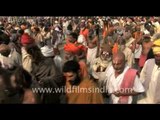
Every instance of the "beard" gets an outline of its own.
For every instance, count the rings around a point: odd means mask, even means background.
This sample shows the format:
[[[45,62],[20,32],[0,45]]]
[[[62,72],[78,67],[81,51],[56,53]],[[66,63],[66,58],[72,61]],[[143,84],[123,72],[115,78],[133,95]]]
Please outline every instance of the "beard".
[[[155,60],[156,65],[160,67],[160,60]]]
[[[75,86],[79,85],[79,84],[81,80],[80,76],[78,74],[76,78],[74,79],[76,80],[69,81],[70,85],[77,85]]]
[[[100,57],[104,62],[104,60],[110,62],[112,58],[110,57],[104,57],[102,54]]]

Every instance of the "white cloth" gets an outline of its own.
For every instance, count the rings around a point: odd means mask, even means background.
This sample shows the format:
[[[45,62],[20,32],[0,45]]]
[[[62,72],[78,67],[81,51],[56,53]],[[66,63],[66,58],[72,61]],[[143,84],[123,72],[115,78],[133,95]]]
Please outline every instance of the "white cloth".
[[[157,68],[159,67],[155,64],[152,72],[151,81],[150,81],[148,90],[146,92],[146,97],[142,99],[138,100],[138,104],[155,104],[154,100],[156,91],[157,81],[159,80],[158,77],[160,73],[160,68]],[[145,74],[147,70],[146,65],[147,63],[148,65],[148,61],[147,60],[141,72],[140,77],[140,78],[142,81],[143,83],[145,81],[145,77],[146,75]]]
[[[132,67],[134,60],[134,55],[131,50],[130,48],[126,47],[125,48],[123,52],[125,54],[125,58],[129,67]]]
[[[143,32],[145,33],[143,34],[149,34],[150,36],[150,32],[149,31],[145,29]]]
[[[97,47],[93,48],[88,48],[87,53],[87,64],[90,64],[92,61],[93,60],[96,58],[97,51]]]
[[[81,45],[87,46],[87,43],[85,38],[84,35],[82,35],[82,34],[78,36],[78,38],[77,42],[83,44]]]
[[[31,32],[30,29],[26,29],[25,28],[24,33],[28,33],[29,36],[31,36]]]
[[[32,61],[31,57],[27,52],[24,47],[21,48],[22,56],[22,64],[23,68],[29,72],[29,74],[32,70]]]
[[[11,52],[9,56],[15,66],[20,65],[22,65],[22,59],[21,55],[17,52],[15,48],[14,48]]]
[[[126,44],[126,47],[128,47],[136,40],[132,37],[130,38],[129,39]]]
[[[99,78],[100,73],[105,71],[108,65],[108,61],[107,60],[103,60],[99,57],[95,59],[94,59],[91,64],[90,66],[91,68],[91,72],[92,76],[96,79],[100,79]],[[97,70],[100,66],[100,71],[97,72]]]
[[[106,75],[108,80],[107,85],[107,87],[106,85],[109,94],[111,94],[111,97],[113,104],[117,104],[119,100],[119,97],[118,97],[111,93],[118,91],[119,89],[120,91],[120,87],[123,80],[125,74],[129,68],[130,67],[126,66],[123,72],[116,78],[115,79],[115,75],[114,70],[112,65],[108,70],[107,74]],[[144,88],[137,75],[134,82],[133,90],[136,92],[144,92]],[[132,98],[133,100],[132,96],[129,96],[128,104],[131,104],[132,102]]]
[[[102,88],[106,88],[107,81],[106,76],[106,75],[108,71],[112,65],[112,62],[110,62],[107,67],[105,71],[106,72],[100,72],[99,76],[98,85]]]
[[[54,61],[57,68],[62,72],[63,61],[61,57],[59,56],[61,55],[57,55],[54,57]]]
[[[135,49],[134,56],[134,58],[138,58],[139,59],[141,55],[142,51],[142,46],[140,44],[138,49]]]
[[[41,51],[44,56],[46,57],[50,57],[54,56],[53,47],[50,47],[46,45],[43,47],[41,47]]]
[[[13,66],[13,61],[8,57],[6,57],[0,54],[0,61],[2,68],[9,69],[7,68],[12,68]]]

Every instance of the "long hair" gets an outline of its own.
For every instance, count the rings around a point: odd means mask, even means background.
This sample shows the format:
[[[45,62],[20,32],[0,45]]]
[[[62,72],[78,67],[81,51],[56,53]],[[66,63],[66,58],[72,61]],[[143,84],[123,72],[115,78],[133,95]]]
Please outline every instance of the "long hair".
[[[31,55],[32,57],[33,62],[37,64],[41,63],[40,62],[44,60],[44,58],[45,58],[41,52],[40,48],[36,45],[34,44],[26,46],[26,49],[27,53]]]
[[[18,66],[18,68],[17,66],[13,72],[12,70],[12,75],[16,76],[15,77],[15,81],[17,85],[17,87],[22,88],[30,88],[32,83],[32,76],[24,69],[23,68],[23,67]]]

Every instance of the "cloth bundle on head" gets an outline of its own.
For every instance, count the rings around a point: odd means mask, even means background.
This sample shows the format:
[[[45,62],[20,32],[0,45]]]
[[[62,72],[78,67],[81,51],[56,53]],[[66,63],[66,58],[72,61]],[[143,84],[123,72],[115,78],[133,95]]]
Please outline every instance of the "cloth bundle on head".
[[[152,47],[154,55],[155,54],[160,54],[160,39],[158,39],[153,42],[153,47]]]
[[[41,51],[44,56],[47,57],[53,57],[54,55],[53,47],[45,46],[43,47],[41,47]]]
[[[74,44],[72,43],[68,43],[64,45],[64,50],[68,52],[72,52],[74,54],[78,54],[80,52],[80,48]]]
[[[27,33],[24,33],[21,38],[21,43],[22,45],[26,44],[30,44],[34,43],[34,39],[30,37]]]

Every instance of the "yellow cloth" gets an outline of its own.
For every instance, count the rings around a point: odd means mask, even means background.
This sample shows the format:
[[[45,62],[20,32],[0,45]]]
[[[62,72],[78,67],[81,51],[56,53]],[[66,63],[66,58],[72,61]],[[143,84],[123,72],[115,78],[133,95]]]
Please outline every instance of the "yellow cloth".
[[[154,55],[155,54],[159,54],[160,52],[160,47],[154,47],[152,48],[153,50]]]
[[[158,39],[154,41],[153,46],[153,53],[155,54],[159,54],[160,52],[160,39]]]
[[[153,44],[154,45],[156,46],[160,46],[160,39],[158,39],[154,41]]]

